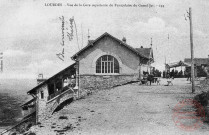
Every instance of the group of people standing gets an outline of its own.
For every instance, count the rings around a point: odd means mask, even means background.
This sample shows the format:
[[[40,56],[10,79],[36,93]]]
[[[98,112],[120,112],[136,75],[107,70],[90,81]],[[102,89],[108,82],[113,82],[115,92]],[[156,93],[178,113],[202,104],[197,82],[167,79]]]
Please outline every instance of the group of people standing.
[[[154,75],[151,73],[150,75],[147,71],[146,74],[145,72],[142,80],[144,80],[141,82],[146,83],[147,83],[147,80],[150,84],[150,86],[153,81],[154,83]]]
[[[141,79],[142,84],[148,84],[146,85],[150,84],[151,85],[153,83],[157,83],[157,85],[160,85],[160,81],[162,81],[157,77],[155,77],[155,75],[151,73],[150,74],[147,72],[145,73],[144,74],[142,81]],[[169,72],[166,76],[168,84],[167,83],[167,87],[169,84],[173,85],[172,80],[175,78],[172,76],[170,76]]]

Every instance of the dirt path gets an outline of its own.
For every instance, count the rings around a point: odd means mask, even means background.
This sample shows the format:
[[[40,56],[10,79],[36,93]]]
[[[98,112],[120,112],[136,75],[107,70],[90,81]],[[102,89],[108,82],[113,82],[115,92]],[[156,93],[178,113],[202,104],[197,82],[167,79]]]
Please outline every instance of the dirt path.
[[[140,134],[166,134],[209,134],[209,126],[205,124],[201,127],[193,131],[185,131],[175,126],[175,124],[172,118],[174,112],[173,110],[176,104],[177,104],[184,99],[189,99],[195,95],[189,94],[191,91],[191,85],[186,82],[185,79],[176,79],[174,82],[174,86],[163,86],[165,85],[158,86],[154,85],[150,86],[140,86],[137,84],[131,84],[114,88],[113,89],[100,91],[89,96],[85,98],[75,102],[66,107],[62,110],[54,115],[45,125],[51,126],[51,131],[71,123],[74,128],[72,131],[64,132],[67,134],[81,134],[85,135],[90,134],[98,134],[96,135],[105,134],[119,134],[117,135],[125,134],[129,134],[133,135]],[[69,119],[59,119],[60,116],[67,116]]]

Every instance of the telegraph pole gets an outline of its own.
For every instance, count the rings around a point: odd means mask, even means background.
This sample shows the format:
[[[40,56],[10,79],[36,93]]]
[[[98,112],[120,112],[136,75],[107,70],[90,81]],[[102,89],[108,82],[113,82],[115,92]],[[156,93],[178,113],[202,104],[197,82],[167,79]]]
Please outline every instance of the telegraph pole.
[[[190,22],[190,38],[191,52],[191,71],[192,85],[192,93],[196,92],[195,91],[195,87],[194,80],[195,79],[194,74],[194,57],[193,42],[193,35],[192,20],[192,10],[190,6],[188,15]]]

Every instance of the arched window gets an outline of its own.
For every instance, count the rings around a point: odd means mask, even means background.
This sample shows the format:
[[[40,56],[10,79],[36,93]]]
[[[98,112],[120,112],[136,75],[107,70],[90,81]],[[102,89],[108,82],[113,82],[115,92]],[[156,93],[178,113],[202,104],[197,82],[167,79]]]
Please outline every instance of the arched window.
[[[117,59],[110,55],[104,55],[99,58],[98,59],[96,62],[96,73],[119,73],[119,64]]]

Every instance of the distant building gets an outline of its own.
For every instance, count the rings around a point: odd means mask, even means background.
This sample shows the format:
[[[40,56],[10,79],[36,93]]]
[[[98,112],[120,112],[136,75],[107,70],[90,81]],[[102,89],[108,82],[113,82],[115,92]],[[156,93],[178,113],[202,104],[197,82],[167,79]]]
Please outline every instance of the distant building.
[[[127,44],[126,38],[120,40],[107,33],[105,33],[94,40],[89,40],[87,46],[82,49],[71,57],[75,62],[75,63],[51,77],[38,84],[37,86],[29,91],[28,92],[29,96],[30,94],[34,98],[22,105],[23,110],[29,110],[28,116],[35,117],[36,124],[37,123],[42,121],[51,115],[67,101],[71,101],[75,98],[79,98],[87,94],[91,90],[107,88],[126,83],[131,81],[135,81],[139,80],[144,72],[150,72],[151,65],[154,61],[152,48],[134,48]],[[42,77],[39,78],[42,80]]]
[[[207,67],[205,66],[209,66],[209,56],[208,54],[208,58],[194,58],[194,62],[195,72],[195,76],[200,77],[205,77],[206,75],[207,74],[203,71],[202,66]],[[186,58],[185,57],[184,62],[191,64],[191,58]],[[186,71],[189,72],[191,72],[191,67],[186,67]]]
[[[126,38],[120,40],[107,33],[105,33],[94,40],[89,40],[88,45],[71,57],[76,63],[77,71],[79,75],[79,89],[93,89],[110,87],[116,85],[117,85],[131,81],[135,81],[142,77],[143,71],[150,72],[151,65],[154,61],[152,48],[134,48],[127,44]],[[82,91],[81,94],[82,96]]]
[[[195,66],[205,66],[209,65],[209,55],[208,58],[194,58],[194,62]],[[184,62],[191,64],[191,58],[186,58],[185,57]]]

